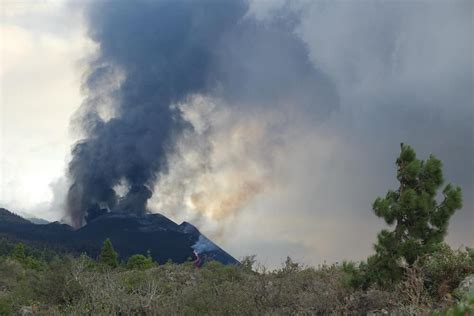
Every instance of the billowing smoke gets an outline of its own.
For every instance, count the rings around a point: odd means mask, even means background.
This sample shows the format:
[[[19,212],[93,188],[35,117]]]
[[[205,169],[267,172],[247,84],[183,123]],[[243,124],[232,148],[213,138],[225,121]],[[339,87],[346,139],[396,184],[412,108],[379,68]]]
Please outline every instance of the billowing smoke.
[[[277,131],[282,124],[281,119],[272,111],[265,111],[265,116],[255,111],[242,111],[238,108],[228,106],[224,101],[200,96],[189,98],[188,102],[177,105],[182,111],[183,117],[193,128],[184,132],[176,141],[175,150],[168,154],[169,171],[160,176],[155,188],[161,194],[152,199],[151,206],[155,210],[164,212],[174,217],[185,218],[196,221],[203,217],[215,221],[235,217],[241,209],[257,195],[272,187],[274,180],[274,165],[282,144],[282,137]]]
[[[195,244],[192,245],[192,247],[197,254],[200,254],[204,252],[208,252],[217,250],[217,249],[216,245],[209,240],[209,239],[202,235],[199,235],[199,237]]]
[[[336,93],[330,80],[309,61],[306,45],[294,34],[295,18],[283,12],[270,21],[258,21],[248,13],[248,4],[242,0],[213,0],[197,1],[173,0],[153,1],[136,1],[93,2],[85,11],[90,37],[97,45],[97,54],[88,64],[84,82],[85,100],[74,119],[86,137],[75,145],[69,167],[70,186],[67,197],[67,218],[76,227],[83,225],[86,216],[103,209],[141,214],[147,211],[147,203],[154,192],[156,182],[167,174],[169,157],[187,152],[178,146],[186,146],[186,135],[212,134],[213,138],[195,138],[206,140],[197,161],[205,161],[197,171],[190,167],[198,184],[209,184],[213,191],[199,189],[189,195],[189,200],[199,212],[210,212],[213,217],[225,216],[238,209],[243,202],[265,189],[268,178],[264,168],[251,168],[256,151],[245,157],[245,150],[259,145],[258,140],[262,133],[278,133],[278,125],[262,128],[258,119],[278,108],[282,116],[278,120],[285,120],[295,107],[302,108],[314,121],[328,114],[338,102]],[[220,134],[204,127],[201,131],[190,117],[196,97],[209,98],[215,107],[209,115],[239,115],[247,112],[249,120],[245,122],[228,120],[230,127]],[[238,143],[248,141],[251,145],[236,149],[237,157],[226,157],[227,166],[217,166],[208,160],[217,155],[215,141],[232,144],[233,138]],[[207,165],[219,168],[220,173],[235,180],[231,188],[222,187],[212,172],[206,172]],[[212,198],[212,194],[224,196],[217,204]],[[125,187],[124,195],[120,196],[116,190]],[[157,191],[158,200],[166,193]],[[273,141],[278,142],[278,137],[269,137]]]

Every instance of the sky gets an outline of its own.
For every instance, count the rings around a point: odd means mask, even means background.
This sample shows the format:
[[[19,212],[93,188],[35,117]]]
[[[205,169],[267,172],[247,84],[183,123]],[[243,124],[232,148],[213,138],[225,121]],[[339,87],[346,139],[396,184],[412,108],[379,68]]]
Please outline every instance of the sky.
[[[265,265],[278,266],[288,255],[305,264],[363,259],[371,253],[376,234],[385,224],[371,212],[371,202],[397,186],[394,163],[401,142],[412,144],[421,159],[432,153],[443,161],[446,180],[462,187],[465,206],[452,217],[447,240],[454,247],[474,245],[474,165],[473,53],[473,5],[471,1],[363,1],[345,2],[323,1],[251,1],[247,14],[263,25],[270,25],[277,17],[291,13],[295,16],[292,35],[305,45],[308,61],[322,75],[330,97],[319,99],[316,107],[296,107],[293,103],[303,103],[312,96],[309,92],[277,99],[281,104],[272,107],[251,103],[237,106],[217,96],[196,95],[176,105],[184,114],[185,120],[194,127],[193,131],[184,133],[176,139],[176,147],[167,154],[169,170],[158,175],[154,195],[147,205],[154,211],[162,213],[178,222],[185,220],[195,223],[202,231],[236,257],[253,254]],[[99,49],[87,35],[87,24],[76,2],[52,1],[5,1],[1,3],[0,134],[0,207],[57,221],[64,216],[64,197],[69,185],[65,175],[72,145],[83,136],[71,122],[85,98],[83,83],[88,61]],[[258,70],[258,59],[251,59],[255,42],[238,48],[236,58]],[[266,59],[279,58],[279,52],[291,49],[268,41],[270,47],[260,48]],[[331,109],[325,113],[316,109]]]

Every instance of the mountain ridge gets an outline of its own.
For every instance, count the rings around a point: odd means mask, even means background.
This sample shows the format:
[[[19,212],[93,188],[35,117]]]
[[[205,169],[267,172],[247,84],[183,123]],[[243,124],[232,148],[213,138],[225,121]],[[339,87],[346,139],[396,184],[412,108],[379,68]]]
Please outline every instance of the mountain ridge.
[[[19,241],[37,243],[77,254],[86,253],[93,258],[99,255],[102,244],[105,239],[109,238],[112,242],[121,259],[126,259],[132,255],[150,253],[154,260],[160,263],[164,263],[170,260],[176,263],[181,263],[192,260],[200,264],[206,261],[215,260],[225,264],[238,264],[237,260],[202,234],[195,226],[187,222],[177,224],[160,213],[139,215],[117,212],[109,212],[92,219],[87,225],[75,231],[71,226],[57,222],[39,225],[31,222],[5,209],[0,209],[0,236],[8,237]]]

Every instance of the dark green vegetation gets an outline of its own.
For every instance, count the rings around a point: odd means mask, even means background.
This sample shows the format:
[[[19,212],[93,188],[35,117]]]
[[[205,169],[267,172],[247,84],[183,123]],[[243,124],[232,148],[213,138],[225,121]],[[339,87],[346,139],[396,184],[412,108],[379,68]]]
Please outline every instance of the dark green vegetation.
[[[443,183],[442,162],[432,155],[425,161],[417,159],[415,151],[409,146],[402,143],[400,156],[396,159],[397,171],[397,179],[400,183],[399,189],[388,191],[385,198],[377,198],[373,204],[374,213],[379,217],[383,218],[388,225],[394,226],[393,230],[384,229],[379,233],[377,242],[374,246],[376,253],[360,264],[352,281],[354,285],[366,288],[373,283],[388,284],[399,281],[402,277],[406,269],[412,267],[422,256],[434,253],[443,246],[443,241],[446,234],[449,221],[454,212],[462,207],[462,198],[461,189],[450,184],[446,185],[442,191],[443,199],[439,204],[436,199],[437,192]]]
[[[116,268],[118,265],[118,253],[116,252],[115,251],[111,242],[109,238],[104,241],[103,247],[100,254],[99,261],[102,264],[111,268]]]
[[[400,182],[399,190],[388,192],[385,198],[377,198],[373,206],[376,215],[383,218],[391,228],[381,232],[375,245],[375,254],[362,263],[346,262],[339,264],[308,267],[295,263],[289,257],[281,268],[271,271],[255,263],[254,257],[244,258],[239,265],[223,265],[213,260],[198,268],[191,262],[180,264],[155,262],[150,253],[133,255],[123,262],[109,239],[104,239],[102,249],[95,259],[86,255],[76,256],[0,238],[0,315],[21,314],[54,315],[70,314],[107,315],[115,314],[126,315],[277,315],[300,314],[306,315],[388,313],[404,315],[427,314],[470,315],[474,313],[474,292],[471,285],[466,291],[462,281],[470,275],[474,283],[474,249],[469,248],[454,250],[443,242],[450,217],[461,207],[461,190],[450,185],[444,188],[442,201],[438,203],[435,195],[443,181],[441,162],[432,156],[426,161],[417,160],[415,153],[409,146],[403,145],[397,163],[397,177]]]

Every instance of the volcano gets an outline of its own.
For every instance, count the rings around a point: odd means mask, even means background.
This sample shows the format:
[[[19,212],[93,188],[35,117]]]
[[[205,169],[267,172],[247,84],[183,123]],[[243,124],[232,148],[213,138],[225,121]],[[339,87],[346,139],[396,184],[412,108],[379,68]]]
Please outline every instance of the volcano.
[[[138,215],[130,213],[116,212],[109,212],[96,217],[88,222],[88,224],[75,231],[71,226],[57,222],[43,225],[35,224],[5,209],[0,209],[0,237],[5,237],[14,240],[41,246],[50,247],[57,250],[78,254],[85,253],[94,258],[98,257],[103,241],[109,237],[121,259],[125,260],[132,255],[150,253],[154,260],[162,264],[171,261],[175,263],[182,263],[192,260],[201,263],[212,260],[225,264],[238,264],[237,260],[205,236],[194,226],[186,221],[179,225],[161,214],[146,214]]]

